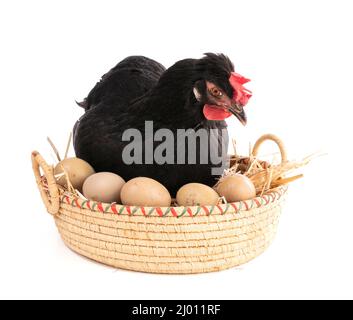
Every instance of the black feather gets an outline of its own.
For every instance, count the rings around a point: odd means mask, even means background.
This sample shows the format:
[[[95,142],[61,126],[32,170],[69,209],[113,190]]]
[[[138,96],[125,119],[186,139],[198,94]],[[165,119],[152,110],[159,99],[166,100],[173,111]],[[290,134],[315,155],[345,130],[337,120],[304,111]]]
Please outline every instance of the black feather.
[[[108,72],[102,76],[101,80],[95,85],[83,102],[77,104],[87,110],[95,106],[104,101],[105,103],[114,104],[118,101],[121,105],[123,103],[127,104],[132,100],[144,94],[155,86],[165,69],[160,63],[146,57],[140,56],[130,56],[120,62]]]

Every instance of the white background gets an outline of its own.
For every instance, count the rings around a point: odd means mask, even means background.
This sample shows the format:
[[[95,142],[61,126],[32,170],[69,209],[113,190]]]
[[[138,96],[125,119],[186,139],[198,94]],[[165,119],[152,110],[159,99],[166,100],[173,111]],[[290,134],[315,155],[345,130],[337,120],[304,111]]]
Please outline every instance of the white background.
[[[352,228],[353,224],[352,177],[352,81],[353,67],[352,32],[353,28],[351,1],[132,1],[52,1],[1,1],[0,8],[0,96],[1,136],[0,273],[0,298],[66,298],[169,299],[318,298],[353,298]],[[37,148],[50,163],[52,159],[45,138],[50,136],[62,152],[73,124],[82,112],[73,102],[85,97],[101,75],[126,56],[141,53],[169,66],[182,58],[199,57],[205,52],[223,52],[232,59],[238,72],[253,80],[247,85],[255,94],[247,106],[248,126],[244,128],[234,119],[229,121],[232,133],[239,143],[239,152],[248,153],[248,144],[264,133],[271,132],[281,137],[287,146],[289,157],[298,159],[316,151],[328,153],[325,157],[318,158],[304,170],[305,178],[292,184],[275,242],[262,256],[241,267],[217,273],[182,276],[153,275],[116,270],[84,259],[67,249],[60,239],[52,218],[46,213],[35,184],[30,162],[30,152]],[[275,145],[269,144],[262,152],[275,152]]]

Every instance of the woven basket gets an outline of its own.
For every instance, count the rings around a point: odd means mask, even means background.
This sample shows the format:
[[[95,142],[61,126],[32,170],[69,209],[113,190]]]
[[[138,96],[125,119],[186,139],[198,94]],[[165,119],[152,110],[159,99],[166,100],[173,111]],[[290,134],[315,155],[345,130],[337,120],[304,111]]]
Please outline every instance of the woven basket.
[[[139,207],[102,203],[84,200],[66,192],[57,185],[53,173],[53,167],[47,164],[38,152],[32,152],[33,169],[42,198],[48,212],[53,215],[58,229],[65,244],[74,251],[86,257],[114,267],[145,272],[179,274],[217,271],[240,265],[249,261],[261,254],[271,243],[275,235],[283,202],[287,191],[287,187],[279,187],[261,196],[250,200],[212,206],[172,207]],[[256,154],[261,143],[268,139],[274,140],[280,148],[283,162],[287,157],[282,143],[271,135],[267,135],[260,138],[254,147],[253,154]]]

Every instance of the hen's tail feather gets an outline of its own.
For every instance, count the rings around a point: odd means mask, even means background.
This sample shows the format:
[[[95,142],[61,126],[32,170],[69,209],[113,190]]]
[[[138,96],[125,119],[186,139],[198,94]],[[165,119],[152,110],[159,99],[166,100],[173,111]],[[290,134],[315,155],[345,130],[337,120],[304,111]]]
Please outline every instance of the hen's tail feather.
[[[81,107],[86,110],[88,106],[87,100],[85,98],[84,100],[80,102],[76,101],[75,101],[78,106]]]

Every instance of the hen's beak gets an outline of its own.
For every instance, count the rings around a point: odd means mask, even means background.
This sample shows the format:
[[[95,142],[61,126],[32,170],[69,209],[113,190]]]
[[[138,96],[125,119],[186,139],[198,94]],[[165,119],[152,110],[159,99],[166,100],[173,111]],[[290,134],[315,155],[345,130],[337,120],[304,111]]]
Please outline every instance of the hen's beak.
[[[235,116],[236,116],[239,121],[245,126],[247,122],[247,119],[246,115],[242,106],[233,101],[232,102],[229,108],[227,109]]]

